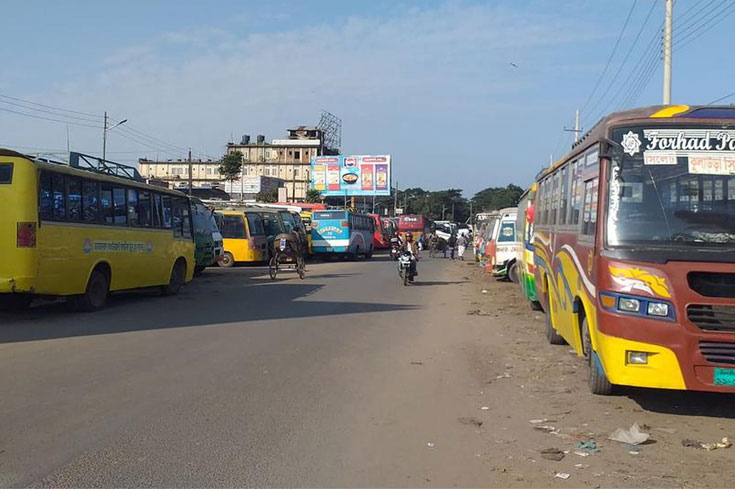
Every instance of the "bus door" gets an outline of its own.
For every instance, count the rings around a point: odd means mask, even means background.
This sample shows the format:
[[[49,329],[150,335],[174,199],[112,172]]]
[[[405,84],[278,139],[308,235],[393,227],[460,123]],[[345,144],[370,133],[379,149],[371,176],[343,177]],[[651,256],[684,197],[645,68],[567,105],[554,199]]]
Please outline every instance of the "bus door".
[[[246,212],[245,214],[247,227],[248,227],[248,249],[251,262],[265,260],[267,253],[268,239],[262,218],[257,213],[251,212]]]

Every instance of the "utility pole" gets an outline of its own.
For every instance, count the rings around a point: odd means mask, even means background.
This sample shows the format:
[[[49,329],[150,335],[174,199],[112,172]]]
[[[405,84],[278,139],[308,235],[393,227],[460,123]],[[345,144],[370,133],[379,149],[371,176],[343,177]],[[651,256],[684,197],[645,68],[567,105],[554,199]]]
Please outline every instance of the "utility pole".
[[[578,108],[575,112],[575,141],[576,143],[579,139],[580,128],[579,127],[579,110]]]
[[[664,70],[663,79],[663,105],[671,105],[672,71],[672,41],[673,19],[673,0],[666,0],[665,23],[665,28],[663,40],[663,66]]]
[[[191,148],[189,148],[188,153],[188,162],[189,184],[189,193],[188,191],[189,196],[192,196],[193,178],[193,170],[192,157]]]
[[[106,137],[108,129],[107,130],[108,120],[108,116],[106,110],[104,113],[103,135],[103,145],[102,158],[103,162],[105,161],[106,157]]]
[[[394,216],[398,215],[397,214],[398,196],[398,181],[396,181],[396,186],[394,190],[395,190],[394,199]]]

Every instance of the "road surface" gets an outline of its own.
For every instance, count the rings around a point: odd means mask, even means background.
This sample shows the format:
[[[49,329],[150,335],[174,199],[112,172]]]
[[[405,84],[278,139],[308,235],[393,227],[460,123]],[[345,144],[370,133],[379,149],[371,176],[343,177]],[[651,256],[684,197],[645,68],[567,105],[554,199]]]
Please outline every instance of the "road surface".
[[[732,448],[709,452],[682,446],[682,438],[713,442],[735,434],[733,396],[628,389],[614,397],[596,397],[587,392],[583,363],[568,352],[568,346],[549,346],[543,335],[543,315],[528,308],[516,285],[494,281],[472,264],[439,259],[422,261],[417,285],[402,287],[393,262],[378,256],[371,261],[310,264],[304,282],[287,272],[273,283],[261,267],[207,271],[176,298],[141,292],[114,296],[107,310],[92,314],[71,314],[58,304],[42,305],[22,314],[0,315],[0,487],[534,487],[659,487],[720,486],[733,479]],[[649,442],[635,451],[606,439],[614,429],[630,427],[635,421],[652,435]],[[586,458],[573,453],[578,441],[596,440],[600,452]],[[561,462],[544,459],[540,452],[556,448],[563,452]]]

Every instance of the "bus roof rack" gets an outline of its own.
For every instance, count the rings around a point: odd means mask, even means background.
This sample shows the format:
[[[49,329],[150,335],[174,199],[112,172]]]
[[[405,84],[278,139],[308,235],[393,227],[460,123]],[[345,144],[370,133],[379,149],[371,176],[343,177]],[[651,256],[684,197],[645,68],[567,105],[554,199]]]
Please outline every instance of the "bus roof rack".
[[[102,159],[97,157],[76,152],[69,152],[69,166],[82,170],[90,171],[129,179],[141,182],[146,182],[135,167],[117,163]]]

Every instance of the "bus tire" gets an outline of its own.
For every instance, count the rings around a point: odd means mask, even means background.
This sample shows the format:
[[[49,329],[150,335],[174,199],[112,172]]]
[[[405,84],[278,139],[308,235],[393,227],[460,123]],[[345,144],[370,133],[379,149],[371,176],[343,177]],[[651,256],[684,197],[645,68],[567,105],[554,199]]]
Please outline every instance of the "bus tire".
[[[536,311],[543,311],[543,308],[540,302],[535,300],[531,300],[533,301],[530,301],[530,306],[531,310]]]
[[[0,295],[0,311],[20,311],[28,308],[33,300],[33,296],[29,294],[12,293],[10,294],[4,294]]]
[[[587,318],[585,317],[582,323],[582,329],[583,349],[587,365],[588,375],[588,387],[593,394],[606,396],[612,394],[614,390],[614,385],[610,382],[598,360],[592,345]]]
[[[373,249],[371,246],[368,252],[365,256],[366,259],[371,259],[373,255]]]
[[[184,285],[186,280],[186,264],[185,260],[180,258],[175,263],[172,269],[169,282],[167,285],[161,287],[161,291],[164,296],[172,296],[178,294]]]
[[[69,306],[75,311],[84,312],[91,312],[101,310],[105,305],[109,295],[110,281],[109,274],[105,273],[100,267],[94,269],[91,274],[84,294],[70,297],[67,301]]]
[[[546,337],[549,343],[553,345],[563,345],[567,343],[562,336],[557,333],[553,326],[551,308],[550,303],[551,305],[550,297],[549,299],[550,292],[547,285],[546,299],[545,318],[545,331]]]
[[[235,263],[233,255],[229,252],[225,252],[222,257],[218,262],[218,266],[221,267],[225,268],[229,268],[233,267],[234,263]]]
[[[206,268],[206,266],[203,266],[199,265],[201,266],[196,266],[194,270],[194,275],[197,276],[201,274]]]

